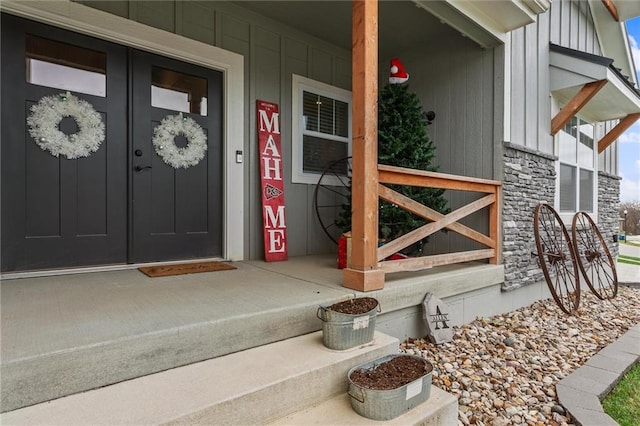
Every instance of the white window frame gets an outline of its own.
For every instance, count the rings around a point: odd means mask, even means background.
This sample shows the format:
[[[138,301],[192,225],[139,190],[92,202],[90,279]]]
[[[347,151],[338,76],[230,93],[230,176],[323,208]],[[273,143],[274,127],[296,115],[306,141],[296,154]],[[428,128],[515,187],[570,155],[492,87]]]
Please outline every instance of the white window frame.
[[[313,136],[319,138],[344,142],[348,145],[347,152],[351,157],[352,147],[352,97],[351,92],[343,89],[320,82],[298,75],[292,73],[292,162],[292,183],[317,184],[321,174],[319,173],[308,173],[303,171],[303,147],[302,145],[303,135]],[[344,102],[348,104],[348,136],[345,138],[314,131],[306,130],[303,121],[303,91],[309,92]],[[336,178],[328,175],[326,179],[327,184],[343,185],[343,182]]]
[[[580,211],[580,169],[591,171],[593,174],[593,181],[592,198],[593,210],[587,213],[597,225],[598,209],[598,161],[597,142],[598,128],[597,123],[591,123],[576,116],[578,120],[578,126],[581,124],[589,124],[593,126],[593,168],[588,168],[579,164],[579,160],[577,157],[574,163],[565,160],[560,157],[560,137],[562,129],[555,135],[555,152],[558,157],[558,161],[556,161],[556,180],[555,203],[556,209],[561,218],[566,225],[571,225],[574,216],[576,212]],[[576,210],[571,212],[567,211],[561,211],[560,206],[560,169],[562,164],[568,165],[576,168],[576,179],[575,196]],[[576,151],[579,147],[579,140],[576,139]]]

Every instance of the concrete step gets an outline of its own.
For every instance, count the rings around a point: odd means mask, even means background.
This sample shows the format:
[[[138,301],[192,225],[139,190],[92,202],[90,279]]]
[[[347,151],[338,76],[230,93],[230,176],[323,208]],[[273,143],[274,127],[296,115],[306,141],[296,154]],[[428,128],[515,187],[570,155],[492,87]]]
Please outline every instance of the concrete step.
[[[8,411],[97,388],[318,331],[323,323],[315,316],[319,305],[333,303],[352,293],[336,284],[335,288],[286,276],[244,262],[235,264],[239,269],[231,271],[183,275],[172,277],[150,278],[136,270],[125,270],[2,281],[2,340],[0,361],[0,410]],[[304,269],[309,277],[327,280],[325,271],[341,276],[334,259],[329,268],[320,257],[311,260],[286,262],[286,267]],[[265,265],[262,260],[254,265]]]
[[[344,351],[328,350],[322,343],[322,331],[294,338],[119,383],[113,385],[4,413],[0,417],[0,424],[97,425],[111,425],[176,423],[230,425],[264,424],[346,392],[348,370],[352,367],[398,351],[399,340],[377,331],[372,343]]]
[[[9,411],[222,356],[319,331],[323,324],[316,316],[318,306],[337,302],[353,295],[353,291],[341,286],[342,272],[335,267],[335,256],[300,256],[281,262],[250,261],[233,263],[239,269],[232,271],[184,275],[173,277],[150,278],[136,270],[124,270],[7,280],[2,280],[2,340],[0,360],[0,411]],[[451,304],[451,317],[456,325],[484,314],[480,307],[507,306],[495,303],[495,297],[501,297],[500,287],[504,274],[502,265],[468,263],[440,267],[412,274],[390,274],[384,289],[367,294],[379,300],[382,310],[376,321],[376,329],[401,340],[426,334],[421,308],[425,293],[431,292],[445,298],[471,292],[472,303],[464,303],[461,297]]]
[[[431,426],[456,425],[458,408],[457,398],[451,394],[432,386],[429,399],[413,409],[391,420],[383,422],[369,419],[358,415],[351,407],[349,396],[345,393],[324,402],[279,419],[271,424],[281,426],[339,425],[344,426],[375,425],[399,425],[406,426],[410,425]]]

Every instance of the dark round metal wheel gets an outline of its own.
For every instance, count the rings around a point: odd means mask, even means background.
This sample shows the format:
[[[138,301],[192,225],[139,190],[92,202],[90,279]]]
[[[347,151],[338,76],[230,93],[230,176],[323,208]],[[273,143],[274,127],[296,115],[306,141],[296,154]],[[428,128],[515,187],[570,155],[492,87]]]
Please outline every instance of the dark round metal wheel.
[[[534,232],[538,258],[549,289],[554,299],[562,311],[570,315],[577,310],[580,302],[580,288],[578,268],[571,239],[560,217],[554,209],[547,204],[543,203],[536,206],[534,214]]]
[[[314,190],[314,204],[316,215],[325,234],[337,245],[342,232],[338,224],[344,205],[349,205],[351,197],[351,174],[352,170],[351,157],[346,157],[331,162],[322,173]]]
[[[616,297],[618,289],[618,281],[615,263],[605,242],[597,226],[588,214],[584,212],[579,212],[574,215],[572,223],[572,231],[573,243],[579,267],[586,282],[593,293],[601,300],[608,300]]]

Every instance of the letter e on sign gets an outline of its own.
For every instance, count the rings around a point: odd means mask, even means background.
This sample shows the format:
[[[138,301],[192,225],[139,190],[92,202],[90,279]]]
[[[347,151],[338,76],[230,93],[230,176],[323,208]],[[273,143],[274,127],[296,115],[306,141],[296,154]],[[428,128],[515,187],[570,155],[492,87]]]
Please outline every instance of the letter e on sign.
[[[287,260],[287,242],[286,221],[280,133],[279,111],[278,104],[257,100],[257,125],[262,198],[265,259],[266,262]]]

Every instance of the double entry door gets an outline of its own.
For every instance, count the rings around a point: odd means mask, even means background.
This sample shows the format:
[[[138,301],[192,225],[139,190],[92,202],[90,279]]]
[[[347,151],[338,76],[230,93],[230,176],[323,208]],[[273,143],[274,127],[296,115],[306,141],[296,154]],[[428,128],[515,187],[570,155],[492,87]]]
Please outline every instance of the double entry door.
[[[1,184],[1,263],[3,272],[213,257],[222,256],[222,74],[218,72],[8,15],[2,13],[1,78],[2,97]]]

